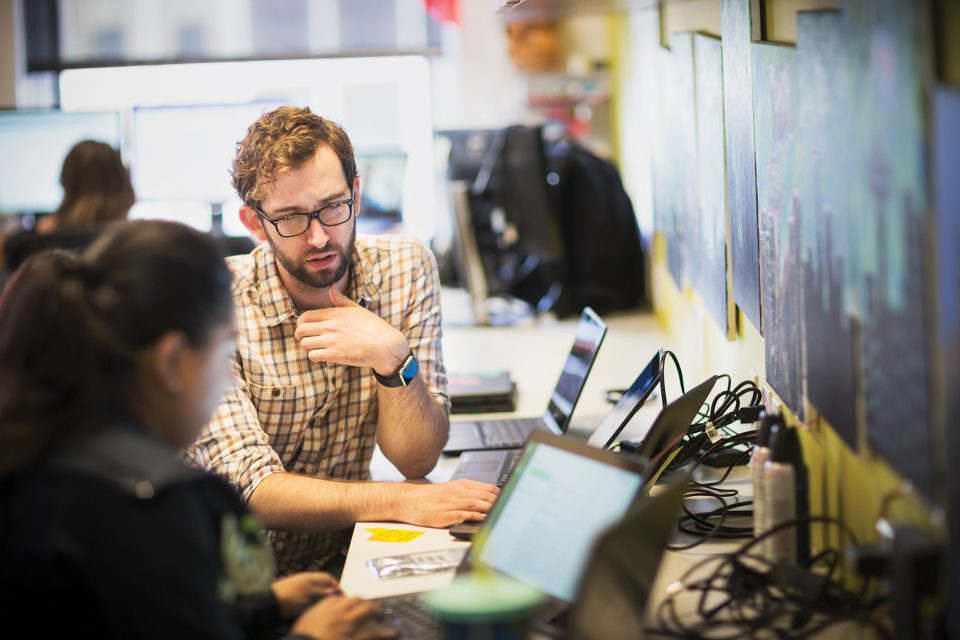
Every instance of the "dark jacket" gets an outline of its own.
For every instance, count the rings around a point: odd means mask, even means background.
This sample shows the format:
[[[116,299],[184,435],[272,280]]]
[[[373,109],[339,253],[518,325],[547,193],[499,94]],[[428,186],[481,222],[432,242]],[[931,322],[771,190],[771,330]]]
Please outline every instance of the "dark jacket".
[[[130,420],[111,420],[108,425],[77,429],[31,470],[0,484],[0,602],[21,621],[31,624],[36,635],[112,638],[225,638],[268,637],[279,622],[276,602],[268,588],[273,574],[272,557],[243,502],[232,488],[217,477],[184,465],[171,450]]]

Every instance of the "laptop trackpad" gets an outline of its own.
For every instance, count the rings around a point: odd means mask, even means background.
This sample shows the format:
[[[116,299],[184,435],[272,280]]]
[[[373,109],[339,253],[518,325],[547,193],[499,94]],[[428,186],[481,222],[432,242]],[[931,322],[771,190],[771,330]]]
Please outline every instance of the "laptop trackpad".
[[[462,466],[458,467],[458,471],[466,472],[470,472],[471,474],[488,472],[493,473],[498,473],[502,464],[502,460],[474,460],[465,462]]]

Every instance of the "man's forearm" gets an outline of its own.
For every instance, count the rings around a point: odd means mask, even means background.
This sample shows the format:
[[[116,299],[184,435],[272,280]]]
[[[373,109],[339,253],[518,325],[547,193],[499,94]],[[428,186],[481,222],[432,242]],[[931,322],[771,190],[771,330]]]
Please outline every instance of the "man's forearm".
[[[402,498],[404,485],[397,483],[342,481],[318,478],[283,472],[278,472],[270,475],[259,484],[249,499],[249,505],[258,515],[267,529],[278,529],[296,531],[333,531],[351,526],[358,521],[367,521],[402,518]]]
[[[489,511],[499,492],[496,487],[465,479],[437,484],[423,483],[369,482],[327,480],[278,471],[265,478],[254,491],[249,501],[250,506],[262,520],[266,528],[303,532],[318,532],[342,529],[362,521],[397,521],[432,527],[444,527],[467,520],[482,520]]]
[[[438,401],[430,392],[422,377],[418,375],[408,387],[387,388],[381,385],[378,390],[379,412],[377,430],[377,442],[385,456],[408,478],[421,478],[434,468],[448,437],[449,429],[449,418]]]

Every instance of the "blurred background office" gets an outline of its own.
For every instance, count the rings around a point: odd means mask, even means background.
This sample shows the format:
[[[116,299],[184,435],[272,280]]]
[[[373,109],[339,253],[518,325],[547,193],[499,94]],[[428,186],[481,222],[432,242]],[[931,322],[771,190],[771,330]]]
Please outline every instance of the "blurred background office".
[[[61,200],[57,174],[66,151],[80,138],[97,139],[120,149],[138,197],[130,218],[167,217],[227,237],[244,235],[227,175],[236,140],[263,110],[291,102],[342,122],[353,140],[365,189],[360,231],[399,231],[431,242],[451,290],[464,287],[467,313],[451,310],[445,322],[509,323],[538,313],[569,314],[588,301],[608,312],[650,305],[693,371],[757,380],[800,429],[812,481],[811,512],[837,515],[864,540],[876,540],[878,516],[943,531],[943,514],[960,531],[960,475],[947,473],[949,459],[960,452],[960,265],[960,193],[960,4],[946,0],[248,0],[0,0],[0,142],[0,210],[6,231],[32,227]],[[821,544],[840,546],[835,530],[814,531]]]

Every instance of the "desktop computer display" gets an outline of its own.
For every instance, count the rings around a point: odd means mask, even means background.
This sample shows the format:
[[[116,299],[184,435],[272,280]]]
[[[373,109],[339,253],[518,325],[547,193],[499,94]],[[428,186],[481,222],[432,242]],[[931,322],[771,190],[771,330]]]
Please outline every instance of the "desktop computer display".
[[[401,150],[381,151],[358,150],[354,151],[358,173],[361,179],[361,215],[372,218],[398,220],[402,218],[402,209],[403,187],[406,167],[407,154]]]
[[[120,145],[120,116],[115,112],[8,111],[0,113],[0,213],[46,213],[54,211],[60,204],[62,189],[59,182],[62,165],[67,154],[76,143],[88,139],[106,143],[116,148]]]
[[[279,102],[264,101],[244,104],[161,107],[138,107],[134,109],[132,129],[133,139],[131,166],[133,184],[139,200],[172,201],[192,201],[210,204],[220,204],[235,197],[230,174],[237,144],[245,135],[249,126],[266,112],[280,106]]]

